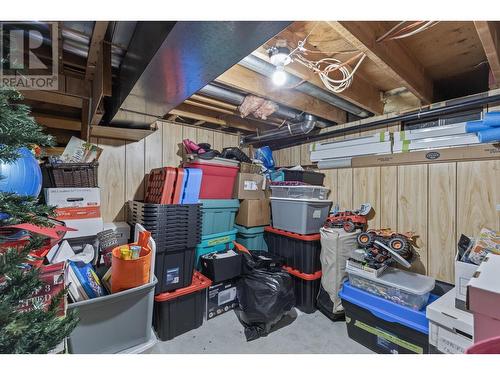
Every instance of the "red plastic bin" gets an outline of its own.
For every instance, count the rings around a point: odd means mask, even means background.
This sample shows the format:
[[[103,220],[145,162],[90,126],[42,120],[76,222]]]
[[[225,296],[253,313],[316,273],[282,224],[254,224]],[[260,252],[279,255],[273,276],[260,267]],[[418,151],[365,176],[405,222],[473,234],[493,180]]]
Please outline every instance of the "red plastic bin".
[[[199,199],[232,199],[234,186],[239,169],[239,167],[225,166],[207,163],[199,163],[195,161],[191,163],[185,163],[184,168],[196,168],[202,170],[202,179]]]

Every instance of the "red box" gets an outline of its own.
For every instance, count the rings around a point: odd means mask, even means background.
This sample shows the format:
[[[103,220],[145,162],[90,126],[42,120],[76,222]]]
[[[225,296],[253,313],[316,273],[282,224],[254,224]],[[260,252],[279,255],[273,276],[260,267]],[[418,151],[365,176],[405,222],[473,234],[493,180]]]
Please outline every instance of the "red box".
[[[199,199],[232,199],[234,186],[239,169],[239,167],[225,166],[207,163],[199,163],[195,161],[191,163],[185,163],[183,167],[202,169],[202,179]]]

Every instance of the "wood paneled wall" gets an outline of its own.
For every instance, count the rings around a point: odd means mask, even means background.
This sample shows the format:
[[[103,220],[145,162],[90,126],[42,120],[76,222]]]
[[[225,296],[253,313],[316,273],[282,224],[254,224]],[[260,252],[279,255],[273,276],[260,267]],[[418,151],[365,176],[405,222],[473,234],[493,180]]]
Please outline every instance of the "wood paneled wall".
[[[97,138],[92,138],[91,141],[104,149],[99,161],[99,186],[101,187],[102,213],[105,222],[125,220],[125,205],[128,200],[142,200],[144,196],[145,178],[150,169],[165,166],[178,166],[182,159],[183,150],[180,146],[183,139],[188,138],[196,142],[208,142],[216,149],[220,150],[225,147],[238,146],[239,140],[237,135],[202,128],[190,127],[163,121],[157,123],[159,129],[149,136],[137,142]]]
[[[331,189],[330,198],[342,209],[357,208],[361,203],[370,202],[374,209],[374,215],[370,217],[369,224],[371,228],[389,227],[398,231],[414,231],[419,236],[417,242],[420,261],[414,264],[414,270],[422,273],[426,273],[442,281],[454,282],[454,258],[458,239],[461,233],[471,236],[477,235],[483,226],[500,231],[500,212],[496,210],[496,205],[500,203],[500,160],[457,162],[436,164],[336,169],[321,171],[326,174],[325,185]],[[305,165],[311,164],[309,157],[309,145],[301,145],[273,153],[279,165],[283,166],[299,164],[298,160]],[[396,124],[387,128],[392,131],[398,128]]]

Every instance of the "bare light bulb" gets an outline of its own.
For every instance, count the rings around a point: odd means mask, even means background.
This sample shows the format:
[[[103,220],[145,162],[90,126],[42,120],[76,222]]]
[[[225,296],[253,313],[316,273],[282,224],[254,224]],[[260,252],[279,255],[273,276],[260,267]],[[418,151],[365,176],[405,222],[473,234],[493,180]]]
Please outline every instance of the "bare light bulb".
[[[276,66],[276,70],[273,73],[272,78],[272,82],[277,86],[283,86],[285,83],[287,79],[287,76],[283,66]]]

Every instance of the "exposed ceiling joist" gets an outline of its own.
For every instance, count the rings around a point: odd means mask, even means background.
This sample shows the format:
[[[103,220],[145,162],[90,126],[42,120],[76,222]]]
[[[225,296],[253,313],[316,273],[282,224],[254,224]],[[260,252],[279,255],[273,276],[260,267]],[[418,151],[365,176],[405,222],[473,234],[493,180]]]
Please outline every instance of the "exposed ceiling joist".
[[[228,86],[242,90],[258,96],[264,97],[276,102],[323,118],[338,123],[346,123],[346,112],[342,110],[315,98],[292,89],[278,88],[272,84],[270,79],[241,66],[235,65],[215,80]]]
[[[209,104],[226,109],[234,111],[236,111],[238,107],[237,105],[227,103],[220,100],[215,99],[204,96],[197,94],[191,95],[191,99],[196,100],[199,102],[201,102]]]
[[[174,115],[199,121],[202,121],[220,126],[225,128],[229,127],[242,130],[253,132],[259,129],[262,130],[266,130],[274,128],[274,126],[270,124],[265,124],[249,119],[240,118],[234,115],[228,115],[215,112],[185,104],[181,104],[181,105],[170,111],[168,115]]]
[[[74,131],[81,132],[81,119],[73,119],[55,116],[50,116],[42,114],[38,114],[34,113],[33,115],[37,123],[48,128],[69,130]]]
[[[380,91],[367,80],[360,73],[356,73],[351,85],[348,89],[340,93],[334,94],[373,113],[380,114],[383,112],[383,104],[380,95]],[[297,62],[292,62],[285,67],[286,71],[302,79],[306,80],[312,84],[322,89],[326,89],[319,76],[303,65]],[[296,46],[300,39],[291,30],[284,30],[273,40],[280,39],[284,39]],[[254,55],[264,60],[268,60],[267,53],[263,47],[254,52]],[[306,42],[304,47],[310,50],[316,50],[318,49]],[[330,52],[328,51],[320,51],[323,52]],[[324,55],[318,55],[324,57]]]
[[[393,77],[417,96],[426,104],[432,103],[433,95],[433,82],[426,73],[424,67],[406,50],[402,44],[395,40],[378,43],[375,40],[386,31],[386,27],[382,22],[376,21],[365,22],[351,21],[328,21],[329,25],[355,48],[366,53],[368,58]]]
[[[40,102],[65,106],[76,108],[82,108],[82,98],[62,93],[55,91],[27,90],[21,92],[25,99]]]
[[[138,129],[130,129],[118,128],[106,126],[91,126],[91,135],[92,137],[116,139],[132,141],[138,141],[152,134],[154,131],[150,130]]]
[[[93,78],[95,67],[98,60],[101,43],[103,42],[108,27],[109,21],[96,21],[95,24],[90,43],[88,54],[85,75],[85,79],[89,80]]]
[[[486,21],[474,21],[474,24],[484,50],[497,87],[489,87],[492,88],[500,87],[500,27],[498,22]]]

